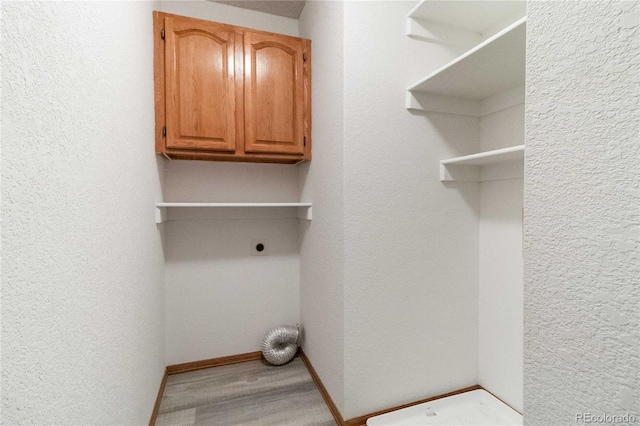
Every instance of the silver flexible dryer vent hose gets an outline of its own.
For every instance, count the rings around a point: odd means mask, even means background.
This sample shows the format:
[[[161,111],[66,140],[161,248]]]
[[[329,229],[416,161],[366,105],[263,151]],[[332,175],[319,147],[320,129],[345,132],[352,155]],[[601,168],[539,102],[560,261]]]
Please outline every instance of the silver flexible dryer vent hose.
[[[274,365],[282,365],[287,363],[295,356],[298,347],[299,327],[291,326],[280,326],[269,331],[265,337],[262,344],[262,352],[265,359],[270,363]]]

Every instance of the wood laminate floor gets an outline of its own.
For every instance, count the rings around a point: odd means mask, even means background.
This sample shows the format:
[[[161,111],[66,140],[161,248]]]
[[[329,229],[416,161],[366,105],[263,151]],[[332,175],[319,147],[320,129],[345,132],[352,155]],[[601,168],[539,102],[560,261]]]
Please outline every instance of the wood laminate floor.
[[[157,426],[172,425],[255,425],[336,426],[335,422],[321,395],[301,359],[297,357],[284,366],[272,366],[263,361],[253,361],[172,375],[168,377],[156,423]]]

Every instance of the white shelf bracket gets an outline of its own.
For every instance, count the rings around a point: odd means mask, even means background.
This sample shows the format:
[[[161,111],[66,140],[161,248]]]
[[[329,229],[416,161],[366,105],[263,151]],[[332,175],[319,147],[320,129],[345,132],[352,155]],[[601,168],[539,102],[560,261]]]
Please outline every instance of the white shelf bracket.
[[[311,221],[312,219],[312,207],[310,206],[304,206],[296,208],[298,209],[297,214],[298,219],[307,220]]]
[[[156,205],[155,210],[155,220],[156,224],[159,224],[165,221],[166,219],[167,214],[166,209],[165,207],[157,207]]]
[[[448,45],[471,47],[482,42],[482,34],[453,27],[419,18],[407,17],[406,28],[406,35],[412,38]]]
[[[406,105],[406,109],[411,110],[424,110],[424,109],[420,104],[419,100],[416,97],[414,93],[410,91],[406,91],[406,96],[405,101]]]
[[[415,110],[459,115],[475,117],[480,117],[480,101],[475,100],[461,99],[447,96],[423,93],[407,90],[406,95],[406,108],[409,110]]]
[[[440,164],[440,181],[446,182],[449,181],[458,181],[467,182],[480,181],[481,177],[480,172],[480,166],[466,166],[454,165]]]

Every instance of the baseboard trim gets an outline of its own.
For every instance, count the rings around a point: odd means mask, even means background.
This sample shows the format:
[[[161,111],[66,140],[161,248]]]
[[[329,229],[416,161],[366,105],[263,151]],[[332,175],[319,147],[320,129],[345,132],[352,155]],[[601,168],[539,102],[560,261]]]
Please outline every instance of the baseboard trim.
[[[301,347],[298,353],[317,387],[325,402],[336,422],[339,426],[343,426],[345,423],[342,416],[337,407],[331,398],[328,392],[322,382],[320,378],[307,357]]]
[[[256,352],[253,352],[216,358],[209,359],[166,366],[167,374],[170,375],[203,369],[239,363],[258,360],[262,359],[262,354],[261,350]]]
[[[149,426],[155,426],[161,403],[165,387],[167,382],[168,375],[166,367],[159,389],[154,407],[152,413],[149,423]]]
[[[517,410],[509,404],[507,403],[502,399],[490,391],[485,388],[481,386],[480,387],[481,389],[487,392],[500,401],[514,411],[520,415],[524,415],[519,411]]]
[[[443,398],[475,390],[484,389],[479,385],[475,385],[443,394],[417,401],[382,410],[372,413],[347,420],[344,420],[341,414],[311,363],[302,349],[300,349],[299,354],[330,411],[338,426],[366,426],[366,422],[368,418],[413,406]]]
[[[475,390],[484,389],[479,385],[474,385],[469,387],[457,390],[447,393],[435,396],[421,400],[382,410],[362,416],[347,420],[342,423],[342,426],[366,426],[366,422],[368,418],[417,405],[439,399]]]

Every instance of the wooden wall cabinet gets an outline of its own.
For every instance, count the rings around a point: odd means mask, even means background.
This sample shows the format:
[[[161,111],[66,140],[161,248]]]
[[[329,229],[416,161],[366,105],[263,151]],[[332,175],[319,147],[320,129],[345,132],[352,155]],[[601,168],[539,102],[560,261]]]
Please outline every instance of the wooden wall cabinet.
[[[172,159],[259,162],[294,164],[311,159],[311,40],[303,39],[158,12],[154,12],[154,70],[156,129],[156,152]]]

